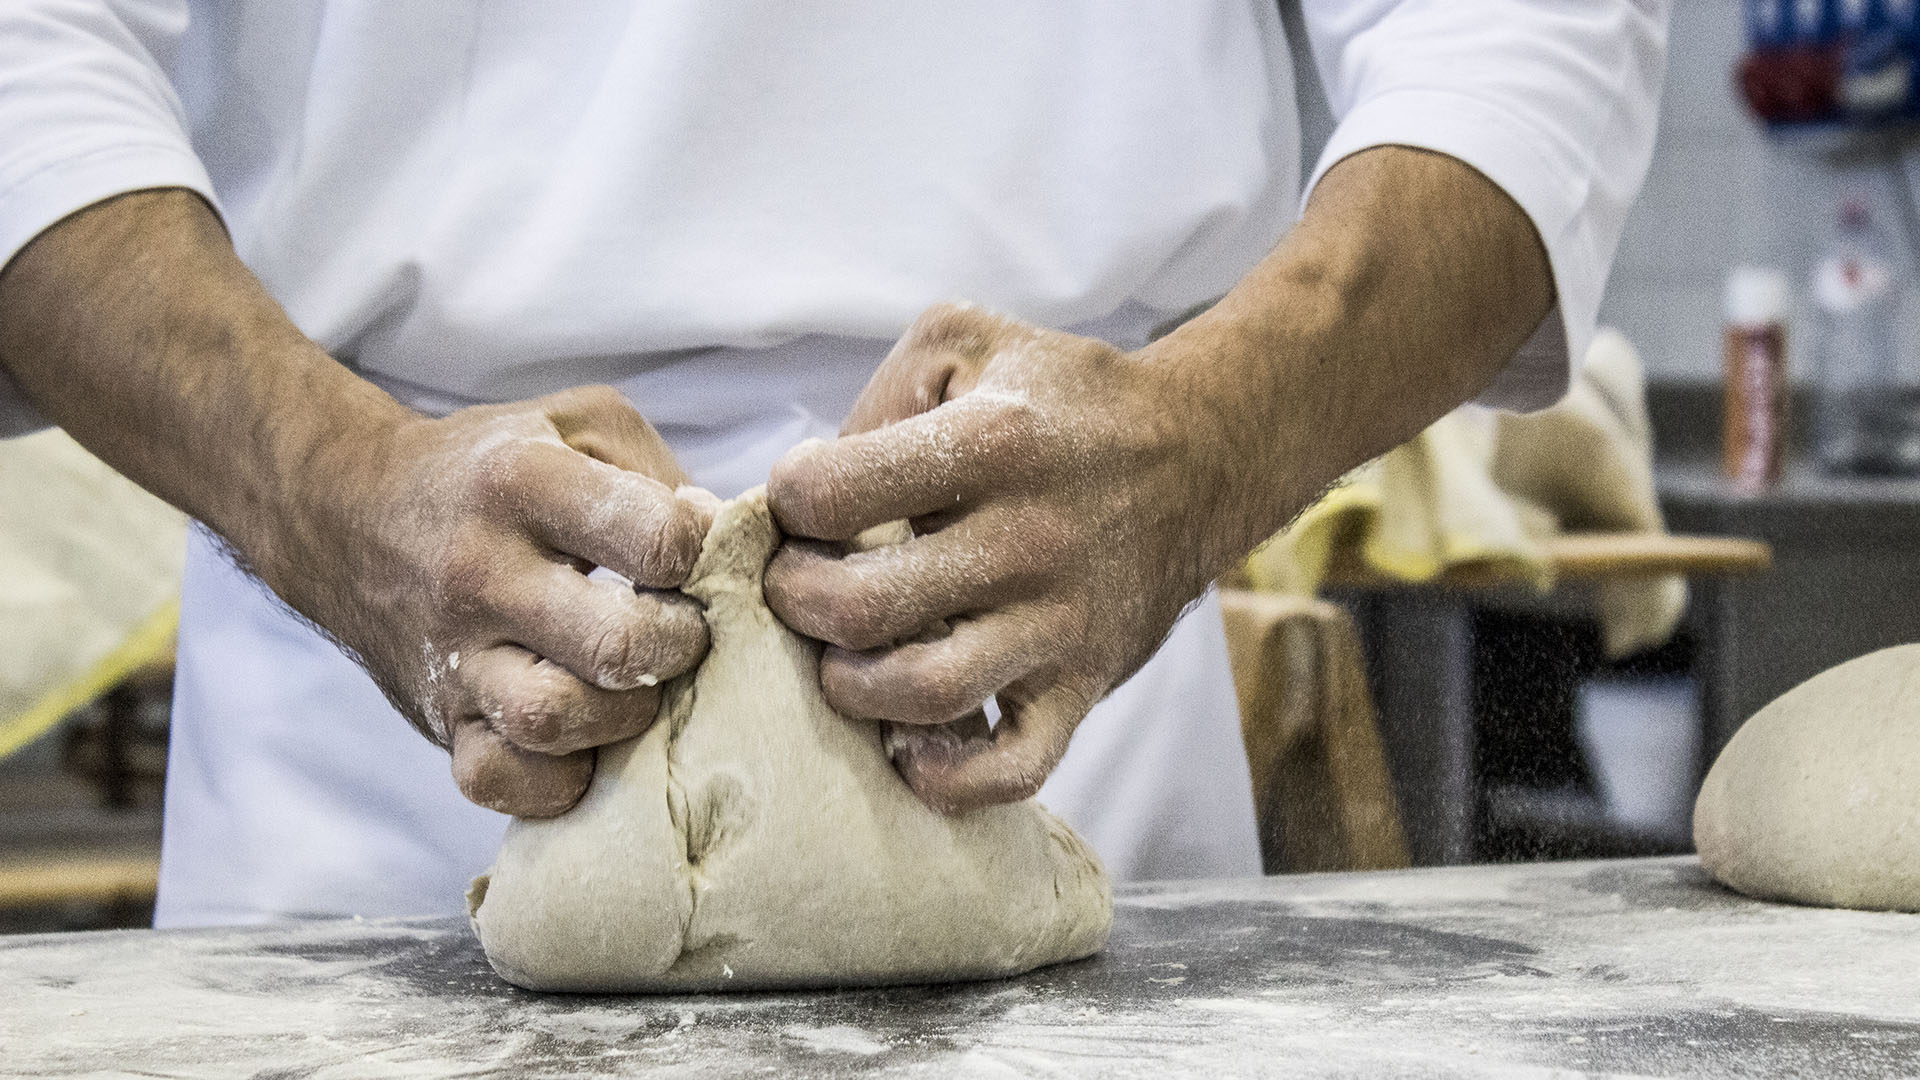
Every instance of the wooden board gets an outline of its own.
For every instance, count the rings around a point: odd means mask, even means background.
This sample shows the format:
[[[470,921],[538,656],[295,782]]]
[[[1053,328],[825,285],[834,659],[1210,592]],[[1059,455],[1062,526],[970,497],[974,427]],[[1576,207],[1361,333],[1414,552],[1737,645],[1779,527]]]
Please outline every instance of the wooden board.
[[[160,862],[156,856],[121,855],[34,856],[0,861],[0,908],[21,908],[72,902],[145,902],[155,897]]]
[[[1541,548],[1554,577],[1561,582],[1585,582],[1678,574],[1691,577],[1753,574],[1771,567],[1771,549],[1763,542],[1735,537],[1589,532],[1565,534],[1541,540]],[[1523,581],[1515,569],[1504,564],[1463,563],[1450,568],[1431,581],[1415,583],[1396,580],[1365,565],[1351,548],[1341,548],[1330,563],[1325,584],[1332,588],[1366,588],[1424,586],[1458,589],[1485,589],[1512,585]]]

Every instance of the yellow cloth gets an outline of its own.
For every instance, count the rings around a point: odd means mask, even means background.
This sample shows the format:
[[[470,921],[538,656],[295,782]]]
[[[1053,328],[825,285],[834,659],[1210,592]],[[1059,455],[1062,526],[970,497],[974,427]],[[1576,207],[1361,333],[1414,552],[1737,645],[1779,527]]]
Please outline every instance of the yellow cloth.
[[[176,625],[186,526],[184,516],[138,488],[57,430],[0,442],[0,758],[17,750],[135,669],[170,655]]]
[[[1471,404],[1443,418],[1406,444],[1359,468],[1285,530],[1249,557],[1244,571],[1255,588],[1306,594],[1317,591],[1335,552],[1351,548],[1374,572],[1415,584],[1461,564],[1478,563],[1544,590],[1553,587],[1552,571],[1539,541],[1562,531],[1665,531],[1653,483],[1650,433],[1640,359],[1629,341],[1616,331],[1603,329],[1594,340],[1566,398],[1549,409],[1526,415],[1494,412]],[[1597,590],[1597,611],[1608,653],[1617,657],[1666,641],[1684,611],[1687,588],[1679,576],[1602,582]]]

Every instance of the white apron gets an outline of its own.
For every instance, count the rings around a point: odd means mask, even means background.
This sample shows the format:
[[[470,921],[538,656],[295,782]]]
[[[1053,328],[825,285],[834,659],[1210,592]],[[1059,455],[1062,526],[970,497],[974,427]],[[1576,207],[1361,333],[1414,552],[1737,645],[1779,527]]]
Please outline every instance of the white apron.
[[[364,0],[13,0],[0,6],[0,261],[66,214],[115,192],[183,185],[215,199],[243,258],[306,334],[431,408],[396,380],[499,401],[615,378],[669,439],[696,480],[726,495],[764,479],[768,464],[802,436],[829,433],[884,350],[879,344],[936,299],[965,298],[1054,327],[1100,316],[1130,299],[1170,315],[1227,290],[1285,232],[1301,189],[1292,61],[1271,0],[941,4],[740,2],[405,4]],[[319,913],[453,911],[464,877],[486,863],[501,821],[458,800],[442,757],[393,716],[365,677],[196,543],[190,556],[159,919],[163,925]],[[1537,408],[1566,386],[1566,355],[1583,353],[1613,248],[1651,150],[1667,5],[1651,0],[1454,4],[1433,0],[1346,0],[1302,9],[1337,125],[1314,173],[1367,146],[1405,144],[1456,155],[1502,186],[1535,220],[1553,265],[1561,312],[1488,390],[1488,403]],[[1208,603],[1187,619],[1144,672],[1094,712],[1044,796],[1086,831],[1120,876],[1253,872],[1253,829],[1217,615]],[[776,353],[686,353],[637,378],[650,357],[715,343],[751,349],[793,334],[816,334]],[[0,378],[0,430],[31,422]]]
[[[291,916],[452,914],[460,911],[466,882],[490,863],[507,818],[464,801],[451,779],[448,760],[398,716],[363,671],[226,561],[198,531],[188,551],[156,926],[246,923]],[[1178,625],[1142,671],[1094,709],[1039,797],[1089,838],[1117,879],[1258,874],[1259,866],[1250,784],[1217,603],[1210,594]],[[623,381],[619,386],[669,442],[695,483],[728,497],[764,480],[774,460],[803,438],[830,437],[887,347],[884,342],[813,338],[756,354],[717,350]],[[460,403],[414,393],[414,404],[433,411]],[[1125,327],[1089,327],[1124,341]]]

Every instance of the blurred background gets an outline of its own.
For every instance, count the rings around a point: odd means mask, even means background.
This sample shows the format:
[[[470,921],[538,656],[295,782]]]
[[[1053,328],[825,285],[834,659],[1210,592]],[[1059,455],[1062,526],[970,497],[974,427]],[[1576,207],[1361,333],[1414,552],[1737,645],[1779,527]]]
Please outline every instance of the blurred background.
[[[1913,0],[1677,0],[1657,154],[1615,262],[1597,340],[1564,404],[1534,417],[1500,416],[1469,407],[1362,471],[1222,582],[1267,871],[1283,872],[1688,851],[1692,795],[1717,749],[1761,704],[1833,663],[1920,636],[1920,281],[1913,264],[1920,154]],[[147,925],[159,852],[172,637],[184,521],[52,432],[0,444],[0,742],[0,933]],[[1330,123],[1307,56],[1298,66],[1309,137]]]

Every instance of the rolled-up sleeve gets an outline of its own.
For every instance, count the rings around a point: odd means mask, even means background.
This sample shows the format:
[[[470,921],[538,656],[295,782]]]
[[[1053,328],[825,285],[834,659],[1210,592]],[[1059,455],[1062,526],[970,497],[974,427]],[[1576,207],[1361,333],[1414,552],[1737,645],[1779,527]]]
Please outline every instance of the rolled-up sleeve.
[[[180,102],[165,73],[189,18],[185,0],[8,0],[0,5],[0,267],[6,264],[41,231],[78,210],[119,193],[157,187],[187,187],[213,202],[212,186],[190,143]],[[45,426],[21,398],[13,381],[0,375],[0,437]]]
[[[1325,172],[1342,158],[1376,145],[1405,145],[1445,153],[1473,167],[1509,194],[1533,222],[1549,256],[1558,304],[1479,400],[1519,411],[1544,407],[1563,395],[1569,382],[1569,357],[1582,356],[1593,334],[1601,295],[1629,208],[1651,160],[1666,53],[1667,2],[1651,0],[1306,0],[1302,7],[1315,58],[1337,124],[1306,187],[1309,194]]]

